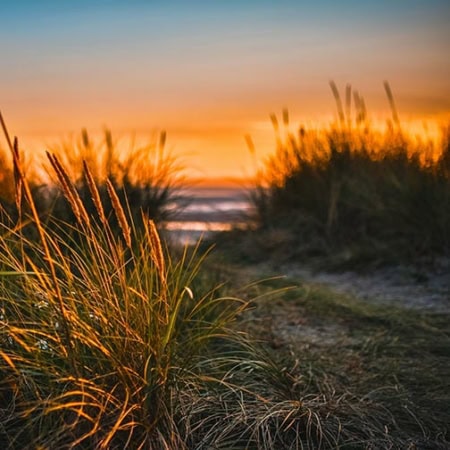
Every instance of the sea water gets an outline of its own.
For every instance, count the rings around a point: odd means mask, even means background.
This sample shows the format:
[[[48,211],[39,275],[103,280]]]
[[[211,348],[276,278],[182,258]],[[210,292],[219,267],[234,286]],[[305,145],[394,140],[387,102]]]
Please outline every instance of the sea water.
[[[181,199],[169,205],[172,219],[164,225],[169,237],[184,245],[196,243],[198,239],[208,237],[215,232],[225,231],[244,226],[246,218],[251,211],[251,207],[248,197],[248,192],[238,188],[189,188],[181,192]]]

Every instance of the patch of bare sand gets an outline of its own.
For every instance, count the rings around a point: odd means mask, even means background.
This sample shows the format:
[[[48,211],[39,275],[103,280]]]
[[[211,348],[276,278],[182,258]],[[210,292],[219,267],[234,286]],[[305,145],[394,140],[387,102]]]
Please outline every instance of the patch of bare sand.
[[[344,294],[348,294],[364,301],[438,313],[450,313],[450,260],[442,259],[433,270],[419,270],[406,267],[395,267],[379,269],[366,274],[360,274],[353,272],[336,273],[316,272],[304,267],[296,266],[288,266],[281,268],[280,272],[290,277],[295,278],[307,283],[322,285]]]
[[[300,265],[292,265],[271,269],[265,265],[250,269],[251,277],[257,277],[258,273],[269,273],[286,276],[301,283],[325,287],[341,294],[350,295],[360,301],[381,305],[387,305],[440,314],[450,314],[450,260],[442,261],[433,271],[418,271],[405,267],[383,268],[364,275],[353,272],[337,273],[316,272]],[[355,338],[350,336],[347,325],[338,321],[334,322],[320,318],[313,318],[305,314],[300,302],[291,303],[287,302],[267,311],[255,309],[252,313],[252,319],[257,321],[256,328],[266,331],[261,337],[274,348],[285,347],[295,348],[297,353],[303,346],[314,347],[346,346],[353,344]]]

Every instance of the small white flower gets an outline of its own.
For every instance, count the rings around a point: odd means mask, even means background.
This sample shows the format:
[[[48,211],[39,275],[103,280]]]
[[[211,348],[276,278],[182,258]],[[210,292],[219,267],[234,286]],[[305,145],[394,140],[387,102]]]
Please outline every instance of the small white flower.
[[[39,339],[36,344],[39,349],[42,350],[48,350],[49,348],[47,341],[46,341],[43,339]]]

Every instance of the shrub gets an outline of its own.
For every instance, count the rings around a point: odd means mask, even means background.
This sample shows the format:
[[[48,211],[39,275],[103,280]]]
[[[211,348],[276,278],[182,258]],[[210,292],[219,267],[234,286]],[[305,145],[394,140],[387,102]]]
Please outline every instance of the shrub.
[[[257,177],[257,185],[252,195],[256,223],[261,231],[274,229],[285,230],[288,244],[284,250],[292,257],[310,254],[328,255],[346,251],[351,260],[363,255],[370,259],[387,261],[412,260],[450,254],[450,190],[448,132],[446,128],[440,145],[413,139],[402,131],[399,123],[387,127],[386,131],[375,131],[366,120],[357,119],[355,126],[343,116],[341,123],[320,131],[300,129],[297,136],[287,130],[283,137],[276,122],[277,148]]]

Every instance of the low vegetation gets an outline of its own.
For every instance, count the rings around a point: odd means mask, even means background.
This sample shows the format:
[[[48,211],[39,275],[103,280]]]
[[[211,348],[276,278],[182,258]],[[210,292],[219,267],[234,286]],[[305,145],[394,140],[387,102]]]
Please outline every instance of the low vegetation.
[[[266,296],[249,314],[247,325],[252,335],[258,336],[266,342],[270,353],[283,369],[290,398],[313,399],[317,402],[311,413],[322,412],[320,428],[325,435],[338,429],[340,434],[338,441],[343,448],[445,448],[449,445],[450,431],[448,424],[450,359],[450,335],[448,331],[448,314],[438,314],[364,302],[357,298],[338,294],[319,285],[304,284],[295,279],[282,278],[268,280],[257,287],[259,295],[289,287],[280,294]],[[336,443],[328,442],[323,447],[337,447]]]
[[[302,260],[306,258],[327,261],[328,266],[342,267],[412,262],[431,262],[435,257],[450,256],[450,127],[443,128],[440,140],[425,140],[403,132],[388,85],[386,87],[393,109],[393,118],[382,132],[376,129],[368,121],[363,100],[355,94],[354,117],[350,114],[352,103],[351,88],[347,86],[345,114],[336,86],[332,84],[337,101],[340,121],[326,130],[309,130],[302,127],[295,133],[290,131],[287,111],[284,112],[284,129],[281,128],[276,117],[272,116],[278,146],[257,176],[256,186],[251,195],[254,212],[253,220],[258,233],[242,233],[243,246],[247,251],[247,257],[258,260],[269,251],[276,258],[288,260]]]
[[[92,140],[87,131],[83,129],[78,140],[65,142],[52,148],[50,153],[55,154],[65,169],[84,205],[89,216],[96,217],[96,211],[87,182],[86,166],[89,166],[90,174],[97,187],[98,193],[106,211],[112,211],[112,206],[107,187],[107,179],[116,192],[122,205],[126,208],[133,222],[139,225],[142,210],[157,223],[167,220],[171,214],[170,204],[175,200],[179,204],[183,203],[179,193],[183,180],[183,167],[179,162],[166,148],[166,133],[162,132],[156,140],[139,146],[131,142],[129,148],[124,148],[124,144],[119,145],[109,130],[105,128],[103,140]],[[34,161],[34,167],[30,167],[30,162],[25,163],[23,152],[17,148],[33,197],[34,203],[41,220],[53,223],[57,220],[74,225],[76,218],[64,194],[58,186],[54,171],[48,165],[48,161]],[[14,204],[14,183],[15,175],[12,159],[7,151],[0,151],[0,208],[16,222],[18,211]],[[113,215],[109,215],[110,225],[117,229],[119,224]],[[14,144],[8,136],[10,148]],[[37,167],[41,170],[31,170]]]
[[[11,155],[2,154],[0,220],[0,447],[10,449],[34,448],[83,449],[233,449],[448,448],[450,437],[448,428],[450,348],[448,314],[418,313],[404,309],[370,304],[291,278],[276,278],[255,269],[242,258],[288,260],[306,256],[338,255],[346,261],[379,260],[449,256],[449,158],[448,136],[438,153],[424,159],[417,152],[426,144],[408,141],[396,124],[383,135],[368,129],[360,97],[355,129],[345,119],[326,134],[301,129],[296,137],[287,132],[284,142],[278,127],[278,151],[268,162],[254,196],[256,234],[240,231],[229,234],[237,245],[231,251],[203,252],[199,248],[167,249],[157,230],[158,221],[164,219],[179,179],[176,161],[164,156],[165,134],[153,148],[158,158],[147,167],[148,147],[124,160],[117,152],[107,131],[101,152],[85,132],[76,148],[47,153],[51,183],[44,188],[27,172],[17,140],[11,140],[1,119]],[[239,266],[229,258],[240,254]]]

